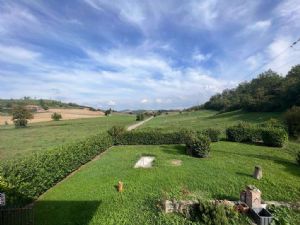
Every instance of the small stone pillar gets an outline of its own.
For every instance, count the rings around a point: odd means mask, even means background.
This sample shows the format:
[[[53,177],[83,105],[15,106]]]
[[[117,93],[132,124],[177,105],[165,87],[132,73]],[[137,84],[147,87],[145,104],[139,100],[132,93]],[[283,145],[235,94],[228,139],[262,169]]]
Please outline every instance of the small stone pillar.
[[[250,185],[246,187],[246,204],[251,208],[261,208],[261,191],[254,186]]]
[[[259,166],[255,166],[255,171],[254,169],[253,177],[258,180],[260,180],[261,179],[263,175],[262,174],[262,168]]]
[[[123,192],[123,182],[119,181],[118,184],[118,192]]]

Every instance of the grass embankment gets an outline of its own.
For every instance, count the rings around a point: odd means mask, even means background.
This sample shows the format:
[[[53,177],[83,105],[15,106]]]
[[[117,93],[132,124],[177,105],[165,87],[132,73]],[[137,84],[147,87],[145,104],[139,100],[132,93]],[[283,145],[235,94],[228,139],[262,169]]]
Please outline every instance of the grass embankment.
[[[39,123],[29,123],[28,127],[16,129],[12,125],[6,126],[0,126],[0,160],[5,160],[13,157],[17,157],[34,151],[45,150],[51,147],[78,140],[91,136],[100,131],[105,131],[115,125],[122,125],[127,126],[135,122],[135,116],[127,115],[119,115],[117,114],[112,116],[87,119],[81,119],[61,121],[54,121]]]
[[[281,119],[281,113],[272,113],[274,112],[266,113],[257,112],[247,113],[249,112],[236,111],[225,113],[219,114],[218,115],[216,111],[202,110],[201,111],[189,112],[177,113],[163,114],[157,117],[140,127],[139,129],[158,128],[164,130],[173,130],[183,128],[188,128],[192,129],[199,130],[207,128],[219,128],[223,129],[229,126],[236,124],[240,121],[246,121],[252,123],[259,123],[267,120],[271,118]]]
[[[300,171],[292,156],[283,149],[265,147],[245,144],[226,142],[212,143],[211,157],[206,159],[193,158],[186,155],[184,147],[179,145],[161,146],[124,146],[114,147],[106,152],[99,160],[91,162],[82,170],[67,179],[41,197],[35,206],[36,216],[36,222],[41,225],[72,224],[90,225],[96,224],[183,224],[187,222],[182,216],[173,214],[164,215],[158,207],[159,201],[164,198],[171,198],[182,199],[197,198],[238,199],[240,190],[249,184],[253,184],[262,190],[263,200],[300,201]],[[154,155],[156,158],[153,169],[133,169],[134,165],[141,155]],[[255,165],[262,165],[264,177],[261,181],[254,180],[251,176]],[[124,193],[118,193],[114,187],[120,180],[124,182]],[[300,220],[299,214],[290,212],[294,219],[294,224],[299,224]],[[169,162],[174,159],[182,160],[182,166],[174,166]]]

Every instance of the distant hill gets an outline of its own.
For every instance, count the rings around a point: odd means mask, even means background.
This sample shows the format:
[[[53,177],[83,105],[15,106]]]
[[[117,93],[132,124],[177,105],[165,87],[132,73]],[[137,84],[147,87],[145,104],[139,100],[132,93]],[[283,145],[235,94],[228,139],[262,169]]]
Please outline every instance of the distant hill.
[[[295,105],[300,107],[300,65],[293,66],[285,77],[284,77],[271,70],[265,72],[259,75],[257,78],[253,79],[249,82],[240,83],[237,88],[224,90],[224,91],[211,97],[209,101],[202,105],[192,107],[187,110],[191,110],[209,109],[224,112],[232,111],[241,109],[250,112],[268,112],[283,111]]]
[[[3,113],[10,113],[13,107],[21,105],[25,106],[33,111],[37,111],[40,108],[44,110],[46,110],[50,108],[54,108],[73,109],[80,109],[87,108],[91,110],[92,111],[101,111],[92,107],[85,106],[76,104],[77,103],[66,103],[59,101],[55,100],[41,99],[33,99],[29,97],[25,97],[21,99],[0,99],[0,112]]]

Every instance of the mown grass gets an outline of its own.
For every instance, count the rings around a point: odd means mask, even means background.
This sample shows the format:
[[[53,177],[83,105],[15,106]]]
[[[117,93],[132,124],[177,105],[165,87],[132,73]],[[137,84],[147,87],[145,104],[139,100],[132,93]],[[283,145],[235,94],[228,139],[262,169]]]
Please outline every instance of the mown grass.
[[[236,111],[219,114],[218,115],[216,111],[202,110],[201,111],[189,112],[167,114],[169,115],[163,114],[153,119],[147,123],[141,126],[139,129],[146,129],[153,128],[165,130],[173,130],[183,128],[189,128],[197,130],[208,128],[218,128],[223,129],[240,121],[246,121],[252,123],[259,123],[272,118],[281,119],[281,113],[275,112],[269,112],[265,113],[257,112],[248,112]]]
[[[239,198],[239,193],[247,184],[253,184],[262,190],[263,199],[267,200],[290,201],[300,201],[300,171],[293,158],[288,152],[282,149],[228,142],[212,143],[211,157],[204,159],[193,158],[185,154],[184,146],[177,145],[161,146],[124,146],[114,147],[107,151],[99,160],[91,162],[78,172],[44,194],[35,204],[36,220],[37,224],[42,225],[71,224],[92,225],[107,224],[184,224],[190,222],[180,215],[172,214],[164,215],[159,208],[159,201],[166,198],[186,199],[201,198],[210,199],[214,198],[221,199],[231,199],[235,200]],[[134,169],[133,166],[141,155],[154,155],[156,158],[153,169]],[[251,177],[255,164],[263,167],[263,180],[257,181]],[[124,182],[124,193],[118,193],[115,187],[119,180]],[[293,218],[292,224],[300,224],[300,215],[290,211]],[[175,167],[169,162],[173,159],[182,160],[182,166]]]
[[[65,143],[79,140],[91,136],[100,131],[105,131],[114,125],[120,125],[127,126],[135,122],[135,117],[131,115],[119,115],[118,114],[108,117],[102,117],[85,119],[81,119],[58,121],[54,121],[38,123],[30,123],[27,128],[23,128],[15,129],[14,126],[0,126],[0,160],[4,160],[21,156],[30,152],[44,150],[54,146],[60,145]]]

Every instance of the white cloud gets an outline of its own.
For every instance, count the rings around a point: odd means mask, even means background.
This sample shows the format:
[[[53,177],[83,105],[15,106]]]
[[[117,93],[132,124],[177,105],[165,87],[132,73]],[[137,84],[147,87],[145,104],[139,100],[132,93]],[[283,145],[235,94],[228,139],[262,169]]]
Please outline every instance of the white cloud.
[[[253,24],[249,25],[246,29],[248,29],[250,31],[259,31],[268,29],[271,25],[271,23],[272,25],[271,20],[261,20],[263,21],[258,21]]]
[[[211,54],[203,54],[199,52],[195,52],[192,57],[192,59],[198,62],[201,62],[206,61],[211,58]]]
[[[149,100],[147,99],[142,99],[141,102],[143,104],[145,104],[149,102]]]
[[[17,46],[8,46],[0,43],[0,60],[12,63],[17,63],[19,62],[24,63],[24,61],[30,61],[35,60],[40,57],[40,53]]]
[[[116,102],[112,100],[111,100],[107,102],[107,105],[111,106],[115,106],[116,104]]]

